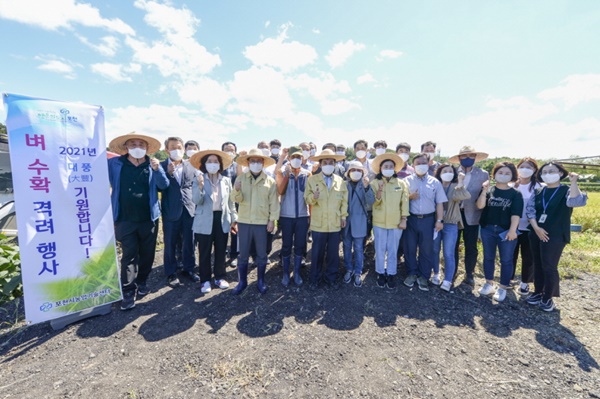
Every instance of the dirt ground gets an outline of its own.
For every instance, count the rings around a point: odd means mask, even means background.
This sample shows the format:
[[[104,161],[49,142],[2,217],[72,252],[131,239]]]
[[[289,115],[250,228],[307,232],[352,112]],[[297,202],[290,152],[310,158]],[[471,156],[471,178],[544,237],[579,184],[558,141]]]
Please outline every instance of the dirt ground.
[[[88,319],[54,332],[48,323],[26,327],[14,322],[17,313],[22,321],[22,309],[10,304],[0,309],[0,398],[195,398],[199,397],[288,398],[390,398],[474,398],[491,397],[514,398],[600,398],[600,333],[599,275],[586,275],[562,283],[563,296],[556,301],[560,310],[546,313],[521,301],[512,290],[503,304],[460,286],[449,294],[435,287],[426,293],[400,285],[394,291],[376,287],[372,254],[366,258],[365,284],[361,289],[342,283],[340,289],[321,288],[313,293],[307,286],[284,288],[280,285],[281,271],[275,250],[267,276],[270,291],[261,296],[255,287],[256,270],[250,272],[250,286],[241,297],[232,296],[230,290],[215,289],[208,295],[201,294],[199,285],[182,280],[186,285],[174,289],[165,286],[160,251],[149,284],[152,292],[131,311],[121,312],[116,303],[109,315]],[[231,283],[237,280],[237,270],[228,268]],[[483,283],[483,276],[477,276],[477,288]]]

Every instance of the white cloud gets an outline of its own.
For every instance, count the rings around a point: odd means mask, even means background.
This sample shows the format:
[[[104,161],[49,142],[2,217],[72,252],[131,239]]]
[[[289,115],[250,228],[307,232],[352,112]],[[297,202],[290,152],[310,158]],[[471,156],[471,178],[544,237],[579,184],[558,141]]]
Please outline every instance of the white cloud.
[[[143,20],[149,25],[157,29],[169,39],[176,37],[192,37],[196,31],[196,27],[201,23],[191,11],[184,7],[180,9],[170,6],[169,3],[163,4],[155,1],[137,0],[133,3],[137,7],[147,12]]]
[[[356,43],[352,40],[347,40],[349,41],[336,43],[325,58],[331,67],[332,68],[336,68],[346,63],[346,62],[353,54],[357,52],[365,49],[365,45],[361,43]]]
[[[395,50],[387,49],[379,52],[379,57],[377,57],[377,61],[381,61],[385,59],[394,59],[398,58],[403,55],[403,52]]]
[[[255,66],[268,66],[280,69],[285,72],[289,72],[303,66],[311,64],[317,59],[317,51],[311,46],[295,41],[287,42],[287,30],[292,25],[286,24],[281,26],[281,30],[278,37],[274,38],[268,38],[255,45],[246,47],[244,51],[244,56],[250,60]]]
[[[80,35],[76,35],[81,42],[99,53],[104,56],[109,57],[113,57],[119,47],[119,39],[114,36],[106,36],[101,38],[99,44],[94,44],[89,41],[86,37]]]
[[[128,35],[135,35],[135,30],[118,18],[109,19],[101,17],[99,9],[85,3],[79,3],[74,0],[56,0],[50,1],[28,0],[0,0],[0,18],[7,19],[26,24],[37,26],[44,29],[51,30],[56,30],[61,28],[72,29],[74,25],[78,25],[101,28],[117,33]]]
[[[375,83],[376,81],[376,79],[369,73],[365,73],[357,78],[356,82],[361,85],[367,83]]]
[[[323,73],[316,77],[304,73],[299,75],[287,78],[286,82],[289,88],[301,92],[305,91],[315,99],[320,106],[321,113],[325,115],[338,115],[360,107],[359,105],[345,98],[339,98],[339,95],[351,93],[351,88],[346,80],[337,81],[331,73]]]
[[[579,75],[571,75],[561,81],[559,86],[542,91],[538,94],[538,98],[548,101],[555,100],[563,102],[567,110],[572,108],[581,103],[587,102],[595,100],[600,100],[600,74],[581,74]]]
[[[270,26],[271,22],[270,20],[267,20],[265,23],[264,27],[267,28]]]
[[[322,32],[317,28],[313,28],[312,31],[312,33],[316,34],[320,34]]]
[[[96,63],[91,65],[91,70],[95,73],[100,75],[112,81],[117,82],[132,82],[131,74],[140,73],[141,71],[141,65],[133,63],[129,65],[125,65],[112,63]]]
[[[42,70],[57,73],[68,79],[76,79],[75,67],[81,67],[81,65],[74,63],[56,56],[36,56],[35,60],[43,62],[36,68]]]
[[[230,100],[230,95],[226,87],[214,80],[206,77],[200,77],[198,78],[186,80],[176,86],[180,99],[186,103],[195,103],[201,105],[204,111],[210,114],[213,114],[219,111]]]

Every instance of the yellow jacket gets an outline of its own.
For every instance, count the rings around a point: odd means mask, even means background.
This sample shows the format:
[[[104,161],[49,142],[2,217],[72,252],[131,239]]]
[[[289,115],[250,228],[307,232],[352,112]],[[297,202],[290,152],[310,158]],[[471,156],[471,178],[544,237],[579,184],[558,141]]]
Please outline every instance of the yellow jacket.
[[[348,215],[347,210],[348,205],[347,198],[348,192],[346,183],[340,176],[333,174],[333,178],[330,189],[328,191],[322,172],[308,178],[304,196],[307,204],[311,205],[310,230],[318,232],[337,232],[341,230],[341,221],[346,219]],[[318,199],[314,199],[314,193],[318,190],[320,194]]]
[[[373,205],[373,226],[387,229],[398,228],[402,217],[409,217],[409,198],[408,187],[404,180],[393,177],[388,182],[385,177],[381,180],[375,179],[370,184],[375,194],[375,201]],[[380,200],[377,199],[380,182],[384,183]]]
[[[263,172],[255,179],[249,171],[237,177],[236,182],[241,182],[241,186],[240,190],[233,189],[233,200],[239,204],[238,217],[237,222],[240,223],[260,225],[265,225],[270,221],[275,221],[279,219],[280,207],[277,194],[275,180],[267,175]]]

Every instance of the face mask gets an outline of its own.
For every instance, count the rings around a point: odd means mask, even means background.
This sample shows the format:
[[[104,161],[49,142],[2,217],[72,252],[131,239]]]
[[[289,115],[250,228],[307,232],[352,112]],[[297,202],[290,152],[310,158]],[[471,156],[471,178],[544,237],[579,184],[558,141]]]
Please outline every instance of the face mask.
[[[146,150],[141,148],[131,148],[133,149],[128,149],[128,153],[134,158],[138,159],[143,158],[146,154]]]
[[[385,153],[386,153],[386,149],[384,148],[377,148],[375,151],[376,155],[381,155]]]
[[[187,150],[186,153],[187,157],[190,158],[199,151],[195,150]]]
[[[294,158],[290,160],[291,167],[295,169],[297,169],[301,167],[301,164],[302,160],[298,158]]]
[[[263,164],[259,163],[250,163],[249,166],[250,171],[255,174],[257,174],[261,172],[263,168]]]
[[[303,157],[304,159],[308,159],[310,156],[310,151],[306,150],[303,150],[302,153],[303,153]]]
[[[271,150],[271,154],[274,155],[278,155],[280,151],[280,149],[278,148],[272,148]]]
[[[336,155],[340,155],[345,156],[345,152],[343,151],[336,151]]]
[[[215,174],[219,171],[220,167],[220,164],[218,163],[209,163],[205,164],[205,166],[206,169],[209,174]]]
[[[266,156],[270,156],[270,150],[267,148],[262,148],[259,150],[261,150],[263,155]]]
[[[497,183],[503,183],[505,184],[511,181],[512,177],[508,175],[506,175],[496,174],[495,179]]]
[[[414,167],[416,174],[420,176],[426,175],[429,169],[428,165],[418,165]]]
[[[519,176],[525,178],[529,178],[533,175],[534,171],[530,169],[526,168],[519,168],[518,171]]]
[[[448,172],[450,173],[442,173],[440,176],[443,182],[450,182],[452,181],[454,177],[454,173]]]
[[[326,175],[330,175],[332,174],[334,170],[334,166],[332,165],[323,165],[321,168],[323,173]]]
[[[183,157],[183,150],[182,150],[176,149],[178,150],[173,150],[169,151],[170,157],[172,160],[176,161],[180,161]]]
[[[356,156],[358,159],[362,159],[366,157],[366,151],[362,150],[360,150],[356,152]]]
[[[354,171],[350,172],[350,177],[352,181],[359,181],[362,177],[362,172],[358,171]]]
[[[229,152],[225,152],[233,159],[235,157],[235,153],[230,151]]]
[[[381,172],[384,177],[391,177],[394,173],[394,169],[382,169]]]
[[[542,179],[543,179],[545,183],[549,184],[553,184],[559,182],[560,180],[560,174],[558,173],[550,173],[542,175]]]
[[[475,159],[471,158],[464,158],[466,159],[461,159],[460,162],[461,166],[465,167],[465,168],[473,166],[475,162]]]
[[[427,152],[429,153],[425,153],[428,155],[429,159],[429,160],[433,160],[435,156],[435,152]]]
[[[398,154],[401,159],[405,162],[407,162],[409,158],[409,153],[401,153],[399,154]]]

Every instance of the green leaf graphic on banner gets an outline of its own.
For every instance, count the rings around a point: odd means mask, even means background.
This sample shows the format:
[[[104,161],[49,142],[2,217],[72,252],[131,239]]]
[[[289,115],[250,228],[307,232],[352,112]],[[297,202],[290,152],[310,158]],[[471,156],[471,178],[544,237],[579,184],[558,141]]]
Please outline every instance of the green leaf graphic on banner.
[[[48,297],[49,301],[65,303],[63,306],[54,306],[52,311],[56,311],[66,314],[76,312],[88,308],[115,301],[120,299],[120,292],[118,270],[116,260],[114,243],[110,243],[103,251],[102,253],[96,254],[82,264],[82,276],[43,284],[41,288]]]

